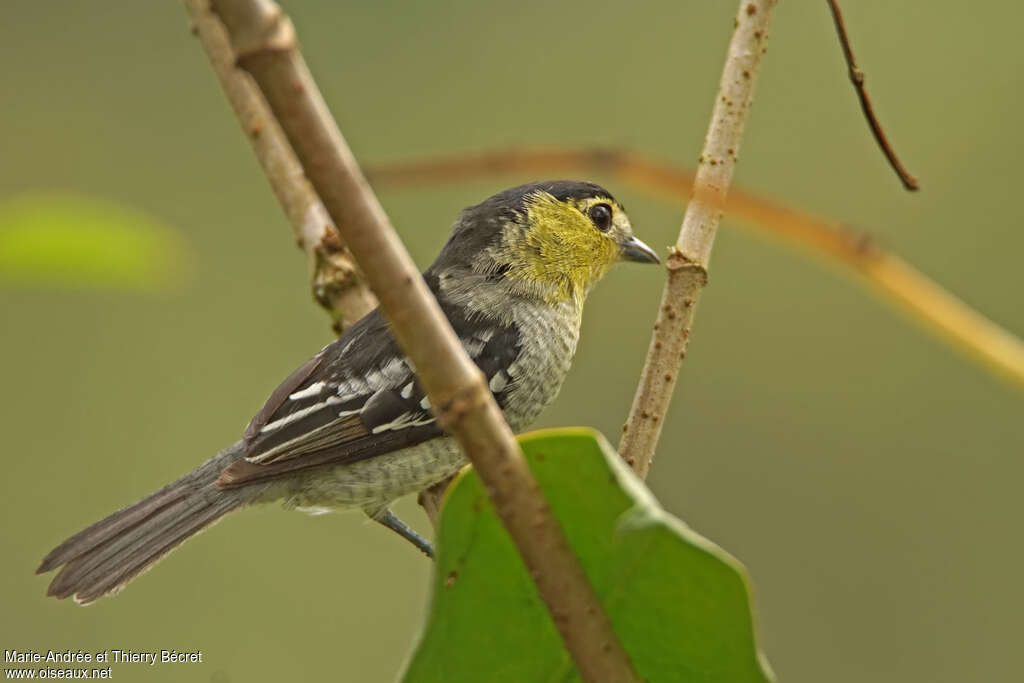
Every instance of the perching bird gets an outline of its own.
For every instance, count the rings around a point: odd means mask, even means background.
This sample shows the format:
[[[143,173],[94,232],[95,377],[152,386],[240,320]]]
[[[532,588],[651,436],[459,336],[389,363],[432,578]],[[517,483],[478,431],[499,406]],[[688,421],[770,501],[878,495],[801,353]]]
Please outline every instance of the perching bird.
[[[314,512],[357,507],[431,554],[431,545],[393,515],[387,506],[395,499],[430,486],[459,470],[466,461],[455,441],[440,429],[411,367],[395,341],[381,312],[375,309],[289,376],[273,393],[236,442],[178,480],[72,536],[46,555],[37,573],[61,569],[49,586],[48,595],[88,603],[119,589],[175,547],[231,511],[255,503],[282,501],[285,507]],[[461,212],[446,246],[423,276],[471,358],[484,373],[495,398],[514,432],[526,428],[558,393],[577,346],[583,304],[589,290],[617,260],[658,263],[656,254],[634,236],[626,213],[605,189],[585,181],[548,181],[511,188]]]

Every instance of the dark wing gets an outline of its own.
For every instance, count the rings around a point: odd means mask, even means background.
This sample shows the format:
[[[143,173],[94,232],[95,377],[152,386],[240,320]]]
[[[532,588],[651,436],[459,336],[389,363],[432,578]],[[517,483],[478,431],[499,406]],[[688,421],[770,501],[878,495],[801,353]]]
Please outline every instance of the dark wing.
[[[379,311],[373,311],[286,379],[275,391],[244,431],[245,458],[227,467],[218,480],[220,487],[236,486],[319,465],[351,463],[421,443],[444,434],[430,409],[430,404]],[[520,344],[518,332],[514,327],[461,317],[455,310],[445,310],[469,355],[485,373],[500,406],[512,385],[504,371],[519,355]]]

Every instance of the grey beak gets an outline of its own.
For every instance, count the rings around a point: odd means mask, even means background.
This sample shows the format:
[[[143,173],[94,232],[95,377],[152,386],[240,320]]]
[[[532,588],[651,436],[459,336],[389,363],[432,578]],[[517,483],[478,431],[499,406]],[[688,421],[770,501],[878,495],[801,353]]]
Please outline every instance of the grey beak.
[[[660,261],[655,251],[643,242],[633,236],[631,239],[621,246],[621,256],[623,260],[641,263],[649,263],[658,264]]]

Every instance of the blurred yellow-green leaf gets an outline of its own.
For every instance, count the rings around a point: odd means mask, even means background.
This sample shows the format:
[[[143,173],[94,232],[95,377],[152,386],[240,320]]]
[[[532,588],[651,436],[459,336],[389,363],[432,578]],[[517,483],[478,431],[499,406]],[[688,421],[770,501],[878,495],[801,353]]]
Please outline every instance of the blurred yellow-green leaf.
[[[642,679],[662,683],[765,683],[774,679],[756,644],[746,571],[735,559],[664,511],[598,432],[583,428],[563,428],[530,433],[519,438],[528,462]],[[476,473],[468,469],[451,487],[442,510],[431,607],[421,638],[403,679],[405,683],[563,681],[580,680],[514,546],[496,516]]]
[[[160,291],[182,286],[191,270],[188,246],[178,233],[142,212],[106,200],[85,196],[50,194],[20,196],[0,203],[0,284],[57,287],[114,289],[134,291]]]

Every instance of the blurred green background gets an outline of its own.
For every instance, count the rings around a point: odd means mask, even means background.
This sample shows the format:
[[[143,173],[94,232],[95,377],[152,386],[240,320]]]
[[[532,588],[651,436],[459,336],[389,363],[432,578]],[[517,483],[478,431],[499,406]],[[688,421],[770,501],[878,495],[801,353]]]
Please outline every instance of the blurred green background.
[[[206,664],[148,669],[114,665],[115,679],[149,681],[392,680],[410,646],[424,610],[429,565],[402,541],[351,514],[311,518],[274,509],[247,510],[197,538],[119,596],[86,609],[44,598],[47,579],[31,574],[43,554],[66,535],[174,478],[234,439],[277,382],[331,338],[326,316],[311,303],[305,263],[177,3],[7,1],[0,43],[0,201],[42,191],[100,197],[174,231],[188,258],[183,285],[143,290],[0,281],[0,365],[4,450],[0,647],[5,648],[202,649]],[[1015,681],[1024,679],[1019,647],[1024,602],[1020,483],[1024,474],[1021,392],[936,341],[836,269],[727,224],[719,238],[690,353],[649,483],[666,507],[740,558],[753,574],[762,642],[782,681]],[[1010,330],[1024,334],[1020,253],[1024,248],[1020,117],[1024,53],[1019,48],[1020,4],[846,2],[847,22],[880,117],[901,156],[923,182],[920,195],[905,194],[873,143],[848,82],[825,2],[788,0],[779,7],[736,179],[743,186],[861,227]],[[732,23],[735,2],[490,3],[294,2],[285,5],[297,25],[307,59],[358,157],[365,163],[521,144],[623,146],[683,165],[697,159]],[[660,271],[623,266],[592,295],[576,365],[559,398],[538,426],[589,423],[615,439],[632,397],[662,283]],[[488,178],[460,186],[386,191],[381,198],[419,264],[429,264],[458,209],[523,178]],[[614,185],[642,239],[660,247],[674,241],[682,211]],[[421,529],[428,524],[411,500],[397,510]]]

